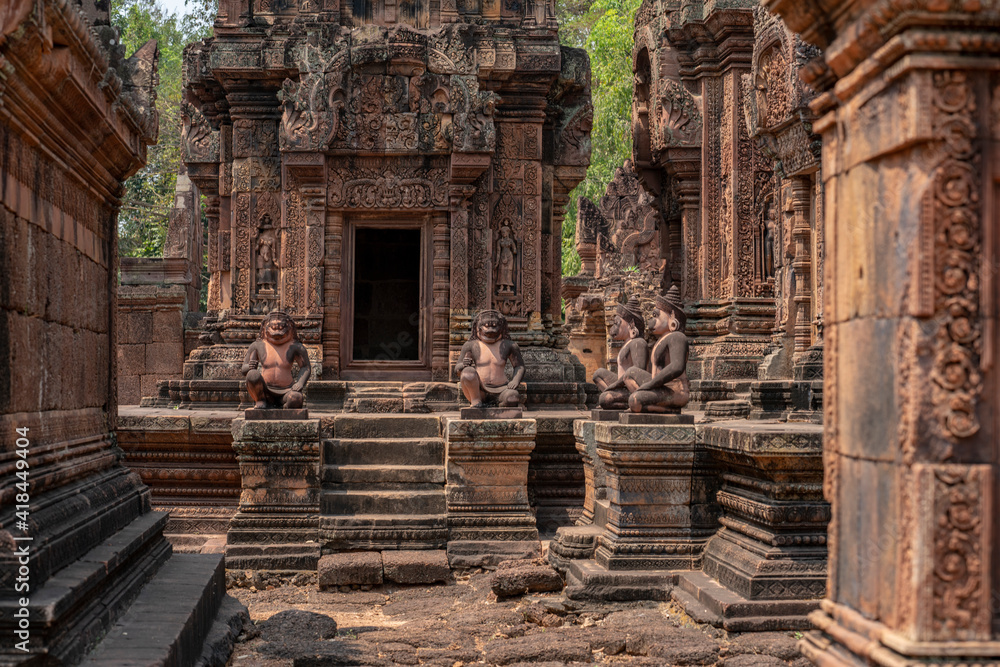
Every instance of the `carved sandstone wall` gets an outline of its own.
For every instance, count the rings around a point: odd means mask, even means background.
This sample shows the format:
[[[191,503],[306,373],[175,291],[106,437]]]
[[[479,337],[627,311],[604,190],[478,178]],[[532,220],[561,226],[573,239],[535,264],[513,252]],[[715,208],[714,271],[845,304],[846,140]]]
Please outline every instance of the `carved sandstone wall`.
[[[820,93],[811,106],[818,117],[814,128],[822,137],[826,263],[825,288],[824,491],[834,510],[828,533],[831,559],[827,600],[812,618],[819,631],[801,647],[820,664],[901,664],[906,660],[982,662],[1000,654],[997,632],[998,533],[996,529],[997,421],[996,174],[1000,120],[1000,3],[995,1],[831,2],[824,0],[769,0],[766,5],[825,54],[804,68],[803,77]]]
[[[113,433],[116,417],[116,307],[117,257],[116,220],[122,181],[143,164],[147,145],[156,140],[158,124],[154,106],[157,48],[152,41],[127,61],[115,47],[118,35],[107,24],[107,12],[85,17],[76,4],[58,0],[17,0],[0,8],[0,144],[0,317],[0,542],[0,586],[8,593],[0,604],[0,662],[34,660],[33,664],[66,664],[84,656],[171,552],[161,533],[166,517],[150,512],[150,494],[137,475],[122,466]],[[30,640],[27,653],[16,650],[14,580],[25,561],[30,572]],[[98,545],[106,546],[103,563],[83,556]],[[14,549],[27,547],[29,558],[20,561]],[[27,439],[27,447],[15,447],[19,435]]]

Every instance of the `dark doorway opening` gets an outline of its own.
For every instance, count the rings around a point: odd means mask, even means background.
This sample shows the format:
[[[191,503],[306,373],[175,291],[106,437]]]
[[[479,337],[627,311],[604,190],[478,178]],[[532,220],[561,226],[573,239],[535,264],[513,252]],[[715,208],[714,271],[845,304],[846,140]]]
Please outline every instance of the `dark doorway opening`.
[[[420,357],[420,317],[421,229],[375,228],[361,227],[356,230],[354,273],[353,358],[356,361],[417,361]]]

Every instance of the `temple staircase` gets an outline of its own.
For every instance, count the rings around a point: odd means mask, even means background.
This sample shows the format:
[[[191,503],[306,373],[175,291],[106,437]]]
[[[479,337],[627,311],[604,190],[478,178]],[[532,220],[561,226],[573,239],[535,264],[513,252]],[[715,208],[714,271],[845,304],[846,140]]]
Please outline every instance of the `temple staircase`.
[[[332,432],[322,440],[321,472],[322,476],[320,531],[324,552],[444,549],[448,538],[445,491],[445,445],[438,416],[347,414],[334,417]]]

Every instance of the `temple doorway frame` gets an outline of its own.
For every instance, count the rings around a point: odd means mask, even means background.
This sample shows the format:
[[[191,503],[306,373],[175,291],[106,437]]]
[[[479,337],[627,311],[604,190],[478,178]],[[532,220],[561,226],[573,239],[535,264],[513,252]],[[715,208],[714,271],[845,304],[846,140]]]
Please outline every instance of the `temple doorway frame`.
[[[433,216],[429,214],[395,213],[368,214],[368,213],[345,215],[343,223],[343,247],[341,277],[341,334],[340,357],[341,378],[345,380],[401,380],[422,381],[431,380],[431,340],[433,289],[432,259],[433,255]],[[420,245],[419,291],[420,299],[417,343],[418,347],[418,360],[354,360],[355,280],[357,232],[359,228],[393,230],[418,230],[420,234]]]

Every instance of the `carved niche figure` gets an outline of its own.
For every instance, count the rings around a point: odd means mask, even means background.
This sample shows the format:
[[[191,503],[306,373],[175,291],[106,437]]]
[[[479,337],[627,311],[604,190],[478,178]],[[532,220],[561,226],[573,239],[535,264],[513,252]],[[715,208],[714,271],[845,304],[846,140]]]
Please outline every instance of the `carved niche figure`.
[[[500,237],[497,244],[496,270],[497,274],[497,295],[510,296],[515,294],[516,279],[515,277],[516,267],[517,245],[513,238],[510,226],[505,223],[499,230]]]
[[[678,287],[674,284],[665,295],[658,295],[655,300],[659,312],[653,323],[653,333],[659,338],[652,350],[652,373],[635,365],[627,371],[624,378],[626,386],[632,391],[628,401],[631,412],[664,413],[676,413],[688,403],[690,395],[690,383],[686,373],[688,358],[688,341],[685,332],[686,318]]]
[[[632,296],[626,304],[618,304],[610,333],[614,340],[625,342],[617,357],[618,370],[617,374],[607,369],[598,369],[593,376],[593,381],[602,392],[599,397],[600,408],[624,410],[628,407],[629,390],[625,383],[626,372],[633,368],[647,369],[649,357],[648,345],[644,337],[645,326],[638,297]]]
[[[465,396],[475,408],[494,406],[505,407],[517,407],[519,400],[518,387],[524,375],[525,367],[518,345],[511,339],[506,318],[497,310],[483,310],[473,319],[470,338],[463,347],[455,367],[455,373],[460,379],[460,386]],[[506,365],[509,360],[513,368],[513,376],[507,380]]]
[[[256,283],[258,292],[265,290],[274,291],[277,284],[277,273],[275,239],[269,235],[263,234],[259,237],[257,246]]]
[[[278,408],[293,409],[301,408],[304,402],[303,389],[312,374],[306,349],[298,339],[295,323],[289,315],[281,311],[275,311],[264,317],[258,338],[248,348],[241,371],[246,377],[246,389],[255,402],[254,409]],[[292,376],[292,363],[299,363],[300,370],[297,379]]]
[[[774,247],[777,241],[775,233],[777,221],[775,215],[774,199],[770,198],[765,201],[760,224],[760,238],[757,255],[759,264],[758,276],[761,283],[774,278],[775,274]]]

